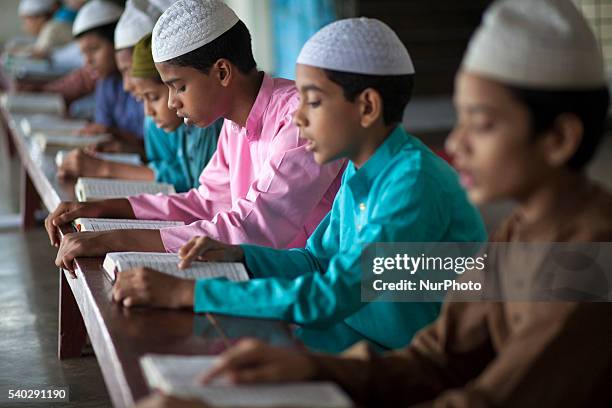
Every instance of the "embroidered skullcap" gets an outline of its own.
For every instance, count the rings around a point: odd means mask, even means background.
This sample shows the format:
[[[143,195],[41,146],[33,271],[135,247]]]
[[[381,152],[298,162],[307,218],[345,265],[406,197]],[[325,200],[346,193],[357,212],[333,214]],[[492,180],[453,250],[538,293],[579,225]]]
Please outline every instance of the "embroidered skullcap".
[[[95,28],[104,26],[118,21],[123,12],[123,8],[112,2],[103,0],[91,0],[86,3],[79,11],[73,24],[72,32],[74,36],[78,36],[78,35]]]
[[[462,64],[462,69],[513,85],[541,89],[588,89],[604,86],[606,82],[602,53],[592,31],[584,17],[570,0],[503,0],[495,3],[486,11],[481,25],[477,30],[470,42]]]
[[[376,19],[362,17],[339,20],[324,27],[312,36],[303,47],[297,59],[297,63],[316,67],[344,72],[381,76],[414,74],[415,70],[410,56],[406,48],[397,35],[390,27],[381,21]]]
[[[49,13],[53,12],[58,4],[57,0],[21,0],[19,4],[18,12],[20,16],[35,16]]]
[[[213,41],[234,26],[240,20],[233,10],[220,0],[178,0],[167,9],[158,20],[153,30],[152,45],[153,58],[155,62],[163,62],[181,56]]]

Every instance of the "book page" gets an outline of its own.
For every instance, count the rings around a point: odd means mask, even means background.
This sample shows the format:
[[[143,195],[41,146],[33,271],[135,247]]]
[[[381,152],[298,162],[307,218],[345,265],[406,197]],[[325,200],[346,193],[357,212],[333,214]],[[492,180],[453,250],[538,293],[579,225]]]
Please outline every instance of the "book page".
[[[223,278],[234,281],[245,281],[249,279],[247,272],[243,264],[239,263],[213,262],[193,262],[189,268],[180,270],[178,264],[180,260],[177,254],[167,253],[137,252],[120,252],[118,253],[108,253],[104,262],[107,266],[106,258],[112,260],[116,269],[120,272],[129,269],[140,267],[146,267],[175,276],[188,279]]]
[[[124,180],[113,180],[97,178],[85,178],[81,177],[77,181],[75,188],[76,193],[80,200],[87,200],[103,198],[118,198],[141,194],[154,194],[158,193],[169,194],[176,193],[172,185],[163,183],[147,182]]]
[[[97,152],[94,156],[99,159],[113,162],[126,164],[137,165],[142,165],[142,161],[140,157],[137,153],[103,153]]]
[[[60,94],[44,93],[16,93],[3,96],[2,102],[8,111],[13,112],[36,113],[50,113],[63,114],[65,110],[65,104],[63,99]]]
[[[186,225],[181,221],[168,221],[146,220],[124,219],[87,218],[79,218],[74,220],[74,223],[78,231],[103,231],[127,229],[159,229],[169,227],[181,226]]]
[[[36,132],[70,134],[81,129],[87,125],[87,121],[83,120],[70,119],[66,119],[60,116],[47,114],[34,114],[21,118],[20,125],[23,132],[27,135],[32,134]]]
[[[80,147],[84,147],[109,140],[111,136],[107,134],[81,136],[62,134],[46,134],[38,132],[33,135],[33,138],[38,145],[44,150],[48,147],[54,146],[63,147],[72,147],[76,148]]]
[[[164,355],[148,354],[140,359],[141,366],[151,387],[158,387],[162,389],[170,389],[174,386],[199,386],[198,377],[211,369],[214,362],[214,357],[196,356]]]
[[[300,382],[272,384],[242,385],[232,385],[225,381],[221,381],[205,386],[198,384],[199,378],[212,367],[218,357],[208,356],[179,356],[146,354],[140,361],[148,383],[153,388],[158,388],[166,393],[186,397],[193,397],[206,401],[215,406],[222,407],[295,407],[346,408],[353,406],[351,401],[339,387],[332,383],[324,382]]]
[[[143,165],[139,155],[134,153],[100,153],[98,152],[93,154],[93,157],[103,160],[118,163],[133,165]],[[60,167],[67,156],[72,150],[59,150],[56,154],[55,158],[55,162],[58,167]]]

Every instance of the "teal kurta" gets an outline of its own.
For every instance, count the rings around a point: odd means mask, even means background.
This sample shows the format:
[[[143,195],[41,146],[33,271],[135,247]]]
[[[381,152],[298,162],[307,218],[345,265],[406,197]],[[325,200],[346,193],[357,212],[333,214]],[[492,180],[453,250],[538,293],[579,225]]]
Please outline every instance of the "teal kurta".
[[[218,136],[223,123],[222,118],[206,128],[200,128],[181,124],[174,132],[167,132],[158,128],[150,117],[145,117],[145,149],[148,165],[154,172],[156,181],[173,184],[177,192],[184,192],[199,186],[199,176],[217,148]]]
[[[408,344],[415,333],[438,316],[438,303],[362,302],[360,256],[364,245],[380,242],[481,242],[486,240],[486,232],[478,211],[470,204],[454,170],[417,139],[398,127],[359,170],[349,162],[331,211],[323,220],[308,241],[306,248],[281,250],[243,244],[246,265],[254,279],[247,282],[235,283],[219,279],[197,281],[194,296],[195,311],[265,318],[283,319],[313,329],[325,329],[353,334],[351,342],[365,339],[382,348],[399,348]],[[328,341],[324,348],[332,351],[336,347]],[[337,338],[344,348],[347,339]]]

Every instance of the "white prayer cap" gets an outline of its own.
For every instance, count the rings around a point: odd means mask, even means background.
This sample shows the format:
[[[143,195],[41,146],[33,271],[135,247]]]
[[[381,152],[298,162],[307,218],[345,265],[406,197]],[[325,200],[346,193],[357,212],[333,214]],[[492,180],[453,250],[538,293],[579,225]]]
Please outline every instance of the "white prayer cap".
[[[174,3],[178,0],[148,0],[148,3],[153,7],[159,10],[160,15],[166,10]]]
[[[21,0],[19,4],[18,12],[20,16],[34,16],[49,13],[55,10],[58,2],[55,0]]]
[[[115,50],[132,47],[142,38],[146,35],[152,32],[155,22],[161,13],[161,11],[156,15],[151,15],[146,12],[155,10],[147,9],[150,5],[144,0],[127,0],[124,11],[119,20],[115,29],[114,36]]]
[[[86,3],[79,11],[73,24],[73,35],[76,36],[86,31],[112,23],[117,22],[123,12],[123,8],[112,2],[103,0],[91,0]]]
[[[606,81],[602,54],[593,33],[582,15],[569,0],[503,0],[495,3],[486,11],[483,22],[471,40],[462,64],[462,69],[513,85],[541,89],[585,89],[605,86]]]
[[[312,36],[304,45],[297,59],[297,63],[327,69],[344,72],[381,76],[414,74],[415,70],[410,56],[406,48],[394,31],[384,23],[376,19],[362,17],[339,20],[324,27]]]
[[[178,0],[164,12],[155,25],[152,37],[152,51],[154,62],[163,62],[181,56],[213,41],[235,25],[240,20],[232,9],[219,0]]]
[[[127,0],[124,12],[118,22],[115,31],[115,50],[134,47],[138,41],[148,34],[152,33],[154,25],[163,12],[178,0]]]

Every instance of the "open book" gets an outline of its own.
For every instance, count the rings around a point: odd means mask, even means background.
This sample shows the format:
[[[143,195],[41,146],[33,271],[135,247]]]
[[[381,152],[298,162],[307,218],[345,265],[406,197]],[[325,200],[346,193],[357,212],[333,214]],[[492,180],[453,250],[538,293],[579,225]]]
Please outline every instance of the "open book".
[[[31,49],[20,49],[10,55],[6,54],[2,55],[2,66],[3,70],[7,76],[15,78],[28,78],[44,80],[50,80],[66,74],[68,69],[60,64],[54,64],[55,56],[55,50],[52,54],[50,59],[46,59],[33,57]]]
[[[181,226],[186,225],[181,221],[167,221],[149,220],[127,219],[88,218],[78,218],[73,221],[73,223],[76,229],[81,232],[90,231],[103,231],[129,229],[159,229],[169,227]]]
[[[110,134],[88,135],[79,136],[68,134],[47,134],[38,132],[32,136],[35,143],[44,151],[53,148],[83,148],[90,145],[110,140],[112,136]]]
[[[95,178],[79,177],[75,185],[75,192],[76,196],[79,201],[88,201],[115,198],[121,198],[141,194],[155,194],[159,193],[166,194],[174,194],[175,190],[173,185],[162,183],[144,181],[122,180]]]
[[[11,72],[14,77],[20,79],[30,79],[44,81],[50,81],[60,77],[68,73],[68,69],[59,65],[53,64],[51,61],[35,59],[26,59],[17,65],[13,65]]]
[[[47,114],[36,114],[21,118],[20,123],[21,129],[25,135],[31,135],[38,132],[42,132],[48,134],[70,134],[84,128],[88,122],[84,120],[71,119],[67,119],[60,116]]]
[[[6,94],[2,95],[1,102],[5,109],[13,113],[47,113],[51,114],[64,115],[66,109],[64,100],[60,94],[54,93],[33,93],[20,92],[16,93]]]
[[[243,407],[261,407],[271,408],[275,407],[324,408],[348,408],[353,406],[351,401],[339,387],[329,382],[300,382],[277,384],[231,385],[226,382],[221,381],[205,386],[198,384],[198,378],[212,367],[217,357],[205,356],[187,356],[147,354],[139,360],[149,387],[158,389],[167,394],[188,398],[196,398],[204,401],[214,407],[230,407],[234,408]]]
[[[250,280],[243,263],[213,262],[193,262],[187,269],[179,269],[178,264],[180,260],[177,254],[169,253],[135,252],[115,252],[106,254],[103,264],[103,268],[113,281],[116,274],[126,270],[138,267],[146,267],[175,276],[188,279],[225,278],[234,281],[243,281]]]
[[[104,153],[96,152],[93,156],[99,159],[113,162],[138,166],[143,164],[140,157],[137,153]],[[71,150],[59,150],[55,157],[55,162],[58,167],[62,164],[65,158],[70,151]]]

